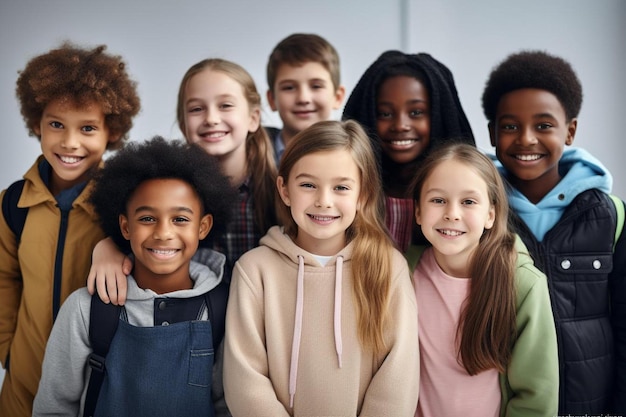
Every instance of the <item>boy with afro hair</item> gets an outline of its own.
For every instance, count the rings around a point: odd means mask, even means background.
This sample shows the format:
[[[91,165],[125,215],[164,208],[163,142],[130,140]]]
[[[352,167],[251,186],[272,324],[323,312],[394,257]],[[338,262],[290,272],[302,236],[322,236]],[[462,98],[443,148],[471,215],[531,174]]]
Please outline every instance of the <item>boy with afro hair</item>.
[[[626,251],[625,234],[618,230],[617,207],[623,206],[623,202],[611,195],[612,177],[600,162],[582,148],[563,149],[573,143],[583,96],[581,84],[571,65],[563,59],[542,51],[523,51],[511,55],[493,69],[487,81],[482,98],[483,111],[488,120],[491,143],[495,148],[498,168],[507,182],[513,223],[538,267],[547,275],[558,340],[560,369],[559,415],[605,415],[609,412],[620,414],[626,412]],[[619,232],[622,236],[615,242]]]
[[[108,161],[97,177],[91,200],[104,230],[123,251],[131,250],[135,265],[128,279],[128,296],[124,307],[118,307],[119,322],[106,357],[104,378],[95,410],[97,415],[134,416],[138,415],[199,416],[229,415],[223,397],[221,367],[221,349],[214,345],[212,335],[225,317],[227,291],[216,293],[223,297],[222,314],[215,314],[216,303],[212,304],[207,296],[222,284],[225,256],[210,249],[198,249],[199,241],[205,238],[211,229],[219,229],[226,225],[236,195],[214,159],[194,145],[156,137],[148,142],[129,144]],[[90,376],[95,377],[90,365],[93,348],[89,335],[93,304],[87,288],[83,287],[71,294],[61,308],[47,345],[40,385],[34,404],[34,415],[80,415]]]
[[[106,46],[101,45],[91,49],[79,47],[66,42],[59,47],[31,59],[18,76],[16,93],[29,135],[37,137],[41,144],[42,153],[21,180],[0,195],[4,205],[11,206],[9,211],[28,210],[21,235],[14,233],[10,216],[6,219],[4,207],[0,227],[0,350],[0,360],[6,371],[0,396],[0,415],[18,417],[31,415],[32,403],[39,382],[45,346],[55,318],[62,303],[71,292],[84,285],[89,268],[91,250],[104,236],[87,197],[91,188],[91,175],[101,166],[104,152],[121,146],[132,126],[132,120],[141,108],[135,82],[130,79],[121,57],[105,53]]]

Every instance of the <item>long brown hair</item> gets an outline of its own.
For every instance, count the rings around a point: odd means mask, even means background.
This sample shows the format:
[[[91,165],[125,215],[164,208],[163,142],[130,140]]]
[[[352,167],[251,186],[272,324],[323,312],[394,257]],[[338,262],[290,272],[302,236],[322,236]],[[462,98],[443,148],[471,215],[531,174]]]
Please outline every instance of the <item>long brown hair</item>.
[[[263,235],[276,221],[274,214],[275,210],[275,188],[277,171],[272,144],[264,128],[259,124],[258,130],[248,133],[245,144],[246,152],[247,173],[251,180],[254,199],[254,209],[255,223]],[[192,77],[205,70],[220,72],[225,74],[241,85],[250,109],[261,109],[261,97],[257,90],[253,79],[244,68],[233,62],[217,58],[201,60],[189,68],[182,79],[178,92],[177,107],[177,119],[179,127],[185,136],[187,136],[185,121],[185,91],[187,84]]]
[[[373,349],[377,354],[385,348],[384,327],[387,317],[392,269],[391,254],[394,246],[384,224],[384,204],[381,181],[375,155],[368,138],[361,126],[355,121],[323,121],[315,124],[296,135],[286,148],[282,157],[278,175],[283,178],[285,185],[289,179],[289,174],[296,162],[308,154],[341,149],[347,150],[352,156],[360,172],[360,206],[354,221],[346,231],[347,242],[354,242],[352,261],[352,272],[353,292],[356,299],[359,337],[362,344]],[[293,237],[297,236],[298,228],[287,206],[279,205],[278,217],[287,234]]]
[[[471,281],[470,290],[463,309],[457,331],[459,361],[471,376],[495,367],[499,372],[504,372],[510,360],[515,336],[516,306],[514,277],[517,252],[514,247],[515,237],[508,226],[508,201],[503,182],[495,166],[490,159],[471,145],[458,143],[439,147],[433,151],[424,161],[414,179],[411,188],[417,206],[420,202],[420,195],[423,185],[436,166],[445,161],[454,160],[466,165],[476,172],[486,182],[489,200],[495,211],[495,220],[492,228],[485,230],[471,259],[470,270]]]

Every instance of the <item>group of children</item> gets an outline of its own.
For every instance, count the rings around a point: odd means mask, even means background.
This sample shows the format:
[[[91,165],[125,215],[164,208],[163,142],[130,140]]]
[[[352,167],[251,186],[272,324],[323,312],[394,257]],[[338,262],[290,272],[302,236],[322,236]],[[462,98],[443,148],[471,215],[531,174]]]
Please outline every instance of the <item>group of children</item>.
[[[364,416],[543,416],[626,412],[626,269],[622,201],[611,196],[612,177],[602,164],[580,148],[563,149],[574,142],[583,89],[572,67],[563,59],[538,50],[511,54],[491,72],[481,99],[495,156],[491,159],[475,148],[474,135],[459,100],[451,71],[430,55],[385,51],[365,72],[346,101],[342,121],[328,120],[344,101],[337,50],[317,34],[293,34],[280,42],[269,57],[267,101],[283,120],[282,130],[261,125],[261,96],[247,71],[224,59],[206,59],[190,67],[180,83],[176,117],[185,141],[157,139],[126,144],[103,164],[103,151],[122,144],[140,107],[135,87],[120,57],[67,44],[31,60],[18,79],[17,93],[29,133],[39,138],[43,153],[15,192],[14,184],[3,192],[0,231],[0,358],[7,371],[0,395],[0,415],[204,415],[265,416],[313,415]],[[113,315],[113,330],[105,336],[100,313]]]

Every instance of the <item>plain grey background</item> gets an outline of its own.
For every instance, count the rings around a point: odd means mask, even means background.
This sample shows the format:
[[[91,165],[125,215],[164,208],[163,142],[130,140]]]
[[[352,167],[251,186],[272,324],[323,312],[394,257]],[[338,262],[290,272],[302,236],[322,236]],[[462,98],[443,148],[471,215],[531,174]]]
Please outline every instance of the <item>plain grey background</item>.
[[[622,0],[477,0],[470,2],[459,0],[426,1],[422,0],[318,0],[311,2],[292,0],[179,0],[82,0],[0,0],[0,102],[2,126],[0,145],[0,190],[22,176],[40,153],[38,140],[27,135],[14,92],[18,72],[29,59],[67,40],[86,46],[107,44],[109,53],[122,55],[133,78],[138,81],[142,107],[130,135],[131,140],[144,140],[157,134],[171,138],[182,137],[175,123],[176,94],[180,80],[189,66],[206,57],[219,57],[238,62],[251,73],[262,96],[266,93],[265,64],[271,49],[283,38],[294,32],[317,33],[331,42],[340,53],[342,82],[349,93],[365,69],[385,50],[398,49],[407,52],[428,52],[448,66],[454,74],[462,104],[469,118],[480,150],[492,152],[480,100],[485,81],[492,67],[511,53],[524,49],[541,49],[561,56],[571,62],[583,84],[584,100],[574,145],[587,148],[609,168],[614,177],[614,193],[626,198],[623,132],[619,131],[625,118],[626,75],[626,2]],[[280,118],[267,107],[266,100],[262,123],[280,127]]]

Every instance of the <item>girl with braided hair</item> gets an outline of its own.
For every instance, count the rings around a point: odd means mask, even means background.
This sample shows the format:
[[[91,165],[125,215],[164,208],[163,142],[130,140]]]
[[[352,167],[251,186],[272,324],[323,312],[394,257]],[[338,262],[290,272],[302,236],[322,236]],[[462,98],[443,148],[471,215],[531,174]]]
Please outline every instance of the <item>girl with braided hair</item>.
[[[427,53],[409,54],[391,50],[383,53],[364,73],[352,92],[346,104],[342,119],[355,119],[365,128],[378,154],[381,168],[386,207],[386,224],[394,240],[401,251],[406,251],[409,244],[419,240],[413,220],[414,209],[413,201],[407,192],[411,179],[424,157],[436,146],[451,141],[458,141],[475,145],[474,138],[469,122],[461,105],[451,71],[444,65]]]

